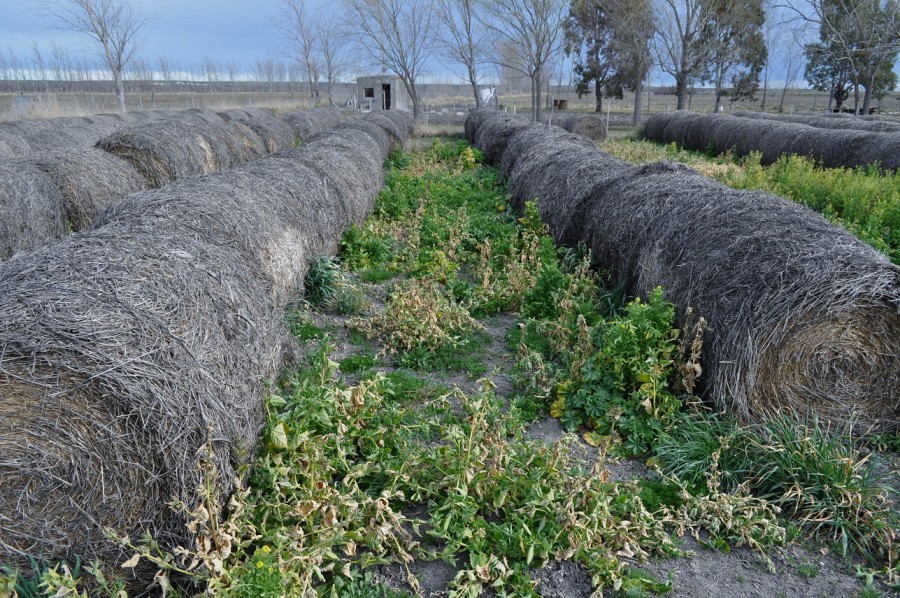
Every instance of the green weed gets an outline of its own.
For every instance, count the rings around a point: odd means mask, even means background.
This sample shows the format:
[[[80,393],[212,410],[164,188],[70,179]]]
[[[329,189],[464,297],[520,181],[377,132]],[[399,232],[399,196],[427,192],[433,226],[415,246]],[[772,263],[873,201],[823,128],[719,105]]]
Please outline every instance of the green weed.
[[[739,492],[742,488],[768,501],[815,538],[836,543],[843,554],[858,553],[875,562],[886,563],[889,570],[897,566],[896,538],[899,520],[887,499],[887,489],[865,458],[855,449],[849,431],[828,429],[814,419],[808,422],[800,422],[785,416],[776,417],[756,426],[740,427],[726,417],[687,413],[678,417],[677,424],[663,433],[656,447],[656,454],[663,471],[696,488],[708,483],[709,473],[715,466],[722,488],[727,492]]]

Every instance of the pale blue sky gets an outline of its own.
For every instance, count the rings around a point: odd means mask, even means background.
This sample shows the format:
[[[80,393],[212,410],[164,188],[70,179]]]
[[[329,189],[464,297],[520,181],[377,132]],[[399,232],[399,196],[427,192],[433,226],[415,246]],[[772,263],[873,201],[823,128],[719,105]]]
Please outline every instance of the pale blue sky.
[[[278,0],[260,0],[256,2],[244,0],[135,0],[136,4],[141,5],[145,13],[155,15],[154,19],[145,27],[140,55],[154,62],[162,55],[176,62],[199,62],[207,55],[222,63],[234,61],[251,64],[257,60],[279,55],[284,44],[275,23]],[[39,4],[26,0],[0,0],[0,51],[6,52],[8,47],[21,56],[30,55],[32,45],[35,41],[45,55],[49,55],[52,42],[73,49],[96,51],[85,36],[58,29],[52,19],[39,16]]]

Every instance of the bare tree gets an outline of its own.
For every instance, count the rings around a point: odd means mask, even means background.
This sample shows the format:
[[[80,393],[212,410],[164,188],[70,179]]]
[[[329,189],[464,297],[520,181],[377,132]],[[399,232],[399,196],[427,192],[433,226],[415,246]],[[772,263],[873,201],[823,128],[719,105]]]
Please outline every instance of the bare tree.
[[[159,78],[167,84],[172,82],[174,76],[173,71],[173,66],[168,58],[164,56],[162,56],[157,59],[157,67]]]
[[[463,65],[466,70],[466,76],[472,88],[477,108],[482,107],[482,99],[479,87],[479,68],[484,62],[483,47],[487,33],[477,15],[476,11],[479,5],[477,0],[436,0],[438,19],[442,27],[440,41],[445,57],[455,63]]]
[[[334,105],[334,94],[333,89],[346,68],[346,59],[347,39],[337,19],[332,16],[326,16],[319,21],[318,32],[318,39],[322,72],[325,82],[325,90],[328,97],[329,105]]]
[[[206,81],[209,86],[210,91],[216,91],[216,85],[219,80],[219,70],[216,61],[208,56],[203,56],[203,66],[205,78]]]
[[[432,29],[434,10],[429,0],[343,0],[349,14],[348,24],[362,49],[368,53],[372,64],[383,65],[401,79],[412,102],[415,117],[419,118],[422,108],[417,83],[424,70],[433,50],[435,39]]]
[[[39,82],[43,83],[45,93],[49,92],[47,77],[46,68],[42,55],[36,41],[32,41],[32,52],[35,70],[34,71],[34,80],[35,91],[37,91],[37,86]]]
[[[42,13],[58,21],[61,28],[84,34],[100,45],[99,49],[113,77],[121,111],[126,111],[123,74],[140,44],[139,33],[150,19],[132,7],[130,0],[43,0],[42,5]]]
[[[301,65],[306,73],[311,107],[318,103],[318,92],[319,58],[317,50],[318,42],[318,29],[315,17],[307,11],[307,0],[281,0],[281,7],[279,22],[281,28],[290,45],[289,57]]]
[[[490,19],[483,22],[494,33],[497,50],[495,54],[501,62],[501,66],[521,72],[529,78],[531,83],[532,118],[540,121],[542,110],[542,92],[547,66],[559,55],[563,48],[562,26],[569,4],[563,0],[492,0],[484,2],[485,14]],[[515,60],[505,59],[511,55],[515,56]],[[513,52],[503,51],[510,48]]]

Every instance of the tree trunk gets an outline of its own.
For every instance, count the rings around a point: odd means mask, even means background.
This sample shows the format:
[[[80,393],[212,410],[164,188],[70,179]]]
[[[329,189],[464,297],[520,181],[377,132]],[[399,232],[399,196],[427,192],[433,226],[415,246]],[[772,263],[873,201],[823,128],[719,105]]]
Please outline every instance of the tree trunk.
[[[761,111],[765,112],[766,110],[767,95],[768,85],[769,71],[768,60],[767,62],[764,71],[763,90],[761,102]]]
[[[864,115],[868,115],[870,111],[872,99],[872,92],[874,85],[874,71],[871,76],[867,76],[865,86],[864,84],[865,89],[861,113]]]
[[[858,116],[860,113],[860,86],[858,82],[854,82],[854,113]]]
[[[113,72],[116,89],[116,93],[119,101],[120,112],[126,112],[125,96],[124,83],[122,75],[121,70],[114,70]]]
[[[784,112],[784,104],[788,87],[787,81],[783,87],[779,103],[778,110],[779,114]]]
[[[722,96],[717,93],[716,94],[716,99],[714,109],[714,113],[718,113],[721,112],[722,108]]]
[[[480,92],[477,81],[477,75],[475,71],[474,66],[470,64],[468,67],[469,80],[472,87],[475,99],[476,108],[482,108],[483,104]]]
[[[634,127],[638,127],[640,122],[641,112],[641,104],[642,82],[639,81],[635,87],[634,92],[634,106],[632,123]]]
[[[676,77],[676,91],[677,105],[676,110],[684,110],[686,107],[686,102],[687,88],[686,81],[680,77]]]
[[[541,90],[542,83],[541,70],[536,70],[533,81],[533,91],[534,97],[533,114],[533,118],[536,122],[540,122],[542,115],[541,96],[542,88]]]
[[[595,79],[595,113],[602,113],[603,109],[602,104],[602,87],[600,79]]]

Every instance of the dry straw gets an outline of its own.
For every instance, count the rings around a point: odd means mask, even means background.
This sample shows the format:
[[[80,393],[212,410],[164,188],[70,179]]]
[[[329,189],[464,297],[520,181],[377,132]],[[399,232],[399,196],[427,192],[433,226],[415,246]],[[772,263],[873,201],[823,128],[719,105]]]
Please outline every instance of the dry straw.
[[[218,114],[225,121],[243,124],[253,130],[262,141],[268,153],[273,153],[293,147],[297,139],[290,125],[284,121],[275,117],[271,112],[257,108],[221,110]]]
[[[56,185],[63,199],[67,228],[77,232],[90,226],[100,213],[113,203],[130,194],[146,189],[147,185],[143,177],[125,160],[97,148],[81,148],[76,151],[69,149],[33,153],[18,161],[30,163],[46,174]]]
[[[297,139],[303,141],[315,134],[332,128],[340,124],[342,119],[340,111],[336,108],[318,108],[282,114],[281,118],[292,128]]]
[[[20,156],[31,152],[31,147],[22,135],[14,129],[0,126],[0,159]]]
[[[137,539],[148,529],[165,550],[192,545],[184,516],[166,506],[174,498],[194,509],[203,501],[205,483],[219,504],[226,504],[237,468],[252,458],[264,419],[262,404],[267,382],[277,377],[285,332],[281,317],[313,257],[334,249],[344,229],[372,209],[382,176],[384,133],[371,137],[359,126],[311,141],[304,147],[267,157],[230,171],[183,179],[165,188],[132,195],[109,209],[92,229],[64,238],[0,266],[0,561],[28,568],[28,557],[50,560],[78,555],[86,562],[98,557],[111,570],[132,555],[104,536],[105,527]],[[137,569],[135,587],[144,589],[155,571]]]
[[[847,114],[833,114],[811,115],[796,114],[788,115],[775,115],[766,113],[747,111],[734,111],[733,116],[743,118],[801,124],[826,129],[849,129],[873,132],[900,132],[900,123],[888,120],[871,120]]]
[[[595,141],[602,141],[606,139],[607,135],[607,131],[605,123],[605,118],[597,114],[557,113],[552,116],[548,123],[559,127],[569,132],[585,136]]]
[[[62,197],[58,188],[50,178],[34,166],[17,160],[0,160],[0,259],[5,259],[18,252],[30,250],[64,234],[65,230],[65,217]]]
[[[613,270],[631,294],[643,297],[660,285],[683,319],[687,313],[705,317],[711,326],[704,340],[702,392],[719,407],[749,422],[774,412],[813,413],[837,423],[854,422],[858,429],[899,430],[900,414],[896,393],[900,383],[900,270],[875,250],[808,209],[770,194],[735,191],[708,179],[686,167],[663,162],[636,168],[607,156],[575,136],[561,135],[542,125],[519,126],[497,113],[475,112],[468,133],[486,141],[486,130],[506,139],[500,148],[494,143],[495,159],[507,174],[514,200],[520,204],[534,197],[555,238],[570,245],[582,241],[590,247],[599,266]]]
[[[825,167],[862,167],[877,163],[886,170],[900,169],[900,133],[863,131],[855,129],[826,129],[803,124],[765,119],[744,118],[721,114],[709,115],[680,111],[655,114],[648,118],[644,131],[646,138],[667,143],[674,142],[691,149],[704,150],[712,147],[718,152],[732,151],[741,157],[753,151],[761,152],[763,164],[771,164],[781,156],[794,154],[811,158]]]
[[[223,170],[248,161],[255,157],[244,142],[220,117],[218,122],[191,124],[170,120],[137,125],[120,131],[101,140],[97,147],[129,161],[145,178],[151,187],[160,187],[186,176]],[[193,117],[186,119],[192,121]]]

